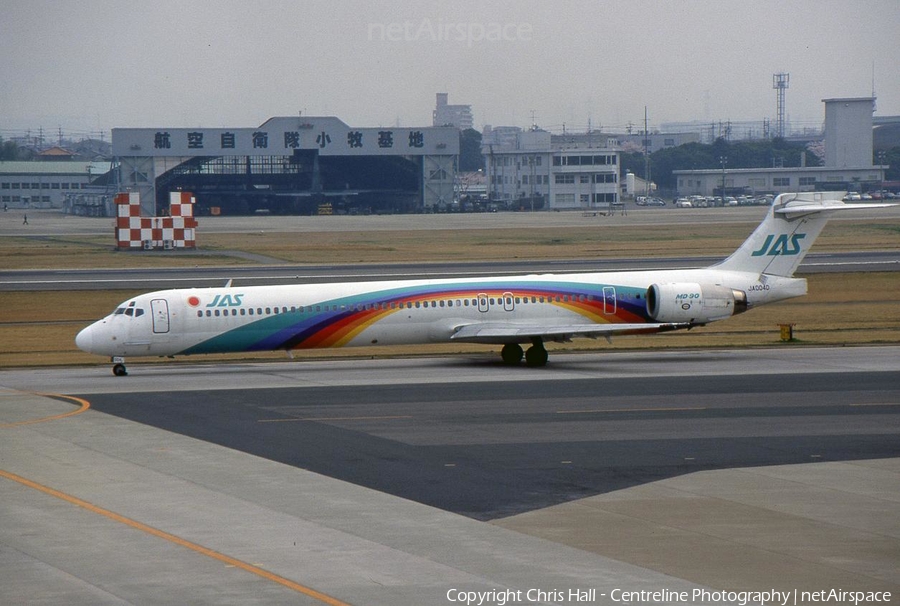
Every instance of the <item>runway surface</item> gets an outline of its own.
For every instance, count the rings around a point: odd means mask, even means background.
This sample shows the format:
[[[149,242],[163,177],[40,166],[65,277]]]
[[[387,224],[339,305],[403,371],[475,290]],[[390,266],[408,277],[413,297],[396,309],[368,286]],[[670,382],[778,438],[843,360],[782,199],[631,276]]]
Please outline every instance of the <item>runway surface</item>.
[[[489,356],[239,364],[130,365],[131,376],[116,379],[106,367],[0,371],[0,493],[1,586],[9,597],[39,596],[44,603],[267,603],[444,604],[450,589],[596,588],[605,604],[614,588],[829,588],[900,591],[897,557],[900,547],[900,347],[781,349],[555,355],[545,369],[507,368]],[[35,396],[34,391],[69,394],[77,401]],[[327,599],[289,586],[278,579],[324,594]]]
[[[648,259],[644,258],[474,262],[347,265],[267,265],[251,267],[210,267],[139,269],[13,270],[0,271],[0,291],[143,289],[155,289],[220,286],[230,279],[238,286],[405,279],[423,279],[542,273],[576,273],[609,271],[700,268],[722,261],[722,257],[670,257]],[[807,256],[798,271],[803,274],[868,271],[900,271],[900,251],[815,253]]]

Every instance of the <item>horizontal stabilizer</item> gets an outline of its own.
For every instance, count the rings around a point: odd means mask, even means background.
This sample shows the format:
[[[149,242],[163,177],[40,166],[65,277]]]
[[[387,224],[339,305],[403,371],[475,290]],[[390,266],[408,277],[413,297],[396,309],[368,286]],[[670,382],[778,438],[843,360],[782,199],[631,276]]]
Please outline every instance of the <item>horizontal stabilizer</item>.
[[[896,204],[882,203],[858,203],[848,204],[841,201],[828,200],[820,202],[809,202],[801,201],[789,202],[779,208],[775,208],[773,212],[783,216],[790,220],[799,217],[822,212],[830,212],[854,210],[884,208],[894,206]]]

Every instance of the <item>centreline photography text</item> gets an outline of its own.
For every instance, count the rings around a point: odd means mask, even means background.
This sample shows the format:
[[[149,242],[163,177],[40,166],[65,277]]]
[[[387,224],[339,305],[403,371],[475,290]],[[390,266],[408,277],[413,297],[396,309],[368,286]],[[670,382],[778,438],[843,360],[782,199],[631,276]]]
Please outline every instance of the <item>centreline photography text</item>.
[[[547,603],[558,604],[575,604],[596,603],[600,601],[627,604],[637,604],[682,603],[695,605],[706,604],[728,604],[738,606],[758,605],[798,606],[804,604],[849,604],[853,605],[891,603],[892,592],[848,590],[837,588],[825,588],[817,590],[806,590],[792,589],[783,591],[775,589],[759,591],[736,591],[695,588],[691,590],[632,590],[617,588],[602,592],[595,588],[551,589],[534,588],[518,590],[509,589],[473,590],[451,588],[446,593],[447,603],[469,606],[505,606],[509,604]]]

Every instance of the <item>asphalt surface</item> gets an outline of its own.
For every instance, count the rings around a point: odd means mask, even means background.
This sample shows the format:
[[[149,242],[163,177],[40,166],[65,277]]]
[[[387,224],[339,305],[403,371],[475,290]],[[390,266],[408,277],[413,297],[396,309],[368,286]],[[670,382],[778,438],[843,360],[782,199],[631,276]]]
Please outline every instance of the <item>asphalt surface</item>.
[[[468,382],[250,389],[97,393],[89,396],[93,409],[482,520],[494,519],[697,471],[751,466],[900,457],[900,373],[895,371],[842,374],[827,372],[764,375],[740,374],[738,368],[719,365],[714,375],[646,377],[554,379],[551,371],[538,381],[497,380]],[[715,357],[685,353],[686,362],[702,365]],[[490,369],[494,364],[473,360],[472,365]]]

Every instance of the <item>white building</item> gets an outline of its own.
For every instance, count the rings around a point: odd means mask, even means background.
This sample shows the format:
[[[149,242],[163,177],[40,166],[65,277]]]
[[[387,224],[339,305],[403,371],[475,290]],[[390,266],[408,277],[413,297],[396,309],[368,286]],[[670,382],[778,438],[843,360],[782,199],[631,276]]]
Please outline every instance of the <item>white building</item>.
[[[514,139],[509,127],[491,129],[484,134],[482,151],[486,161],[487,194],[490,200],[514,208],[574,209],[605,208],[618,202],[619,151],[597,141],[590,147],[572,141],[564,146],[554,141],[550,133],[539,129],[515,132]],[[504,134],[502,141],[492,135],[499,131]]]
[[[28,208],[59,209],[63,208],[67,194],[79,193],[90,188],[93,180],[109,171],[110,162],[53,161],[0,161],[0,201],[6,208]]]
[[[436,107],[433,113],[433,126],[453,126],[461,130],[464,130],[473,128],[473,119],[471,109],[471,105],[452,105],[448,104],[448,93],[436,93]]]

